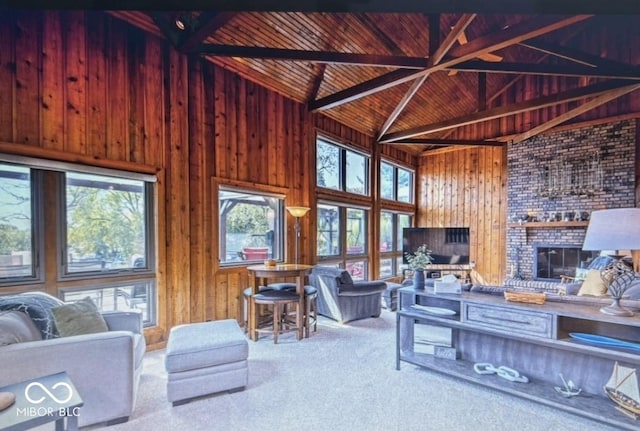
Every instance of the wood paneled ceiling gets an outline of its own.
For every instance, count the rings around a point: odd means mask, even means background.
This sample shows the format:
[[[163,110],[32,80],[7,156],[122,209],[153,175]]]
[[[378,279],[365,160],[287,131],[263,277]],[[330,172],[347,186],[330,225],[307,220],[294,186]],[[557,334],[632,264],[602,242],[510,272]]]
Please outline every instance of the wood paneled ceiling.
[[[164,12],[112,11],[113,15],[167,39],[180,51],[199,55],[250,80],[297,101],[348,126],[377,138],[379,142],[401,144],[416,153],[451,145],[501,145],[508,140],[528,137],[575,118],[590,110],[637,90],[640,86],[640,15],[558,15],[378,13],[226,12]],[[537,116],[527,124],[508,127],[472,127],[496,119],[522,123],[513,116],[561,104],[567,107],[557,116]]]

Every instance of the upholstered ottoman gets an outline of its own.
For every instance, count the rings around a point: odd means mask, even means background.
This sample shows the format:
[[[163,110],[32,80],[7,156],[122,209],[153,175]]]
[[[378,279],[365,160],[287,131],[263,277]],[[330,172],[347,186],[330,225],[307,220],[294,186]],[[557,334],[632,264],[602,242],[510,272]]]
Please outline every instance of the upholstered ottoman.
[[[228,390],[242,390],[248,384],[248,343],[237,321],[233,319],[226,319],[217,321],[179,325],[171,329],[166,349],[165,362],[165,368],[168,374],[167,389],[167,399],[175,405],[192,398]]]

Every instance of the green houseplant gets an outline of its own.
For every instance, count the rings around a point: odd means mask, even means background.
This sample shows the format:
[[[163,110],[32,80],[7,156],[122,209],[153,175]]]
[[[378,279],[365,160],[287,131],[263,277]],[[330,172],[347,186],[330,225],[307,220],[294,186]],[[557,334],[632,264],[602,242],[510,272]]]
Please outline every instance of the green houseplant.
[[[433,260],[431,255],[432,251],[428,248],[426,244],[419,246],[414,253],[405,253],[405,256],[410,268],[414,271],[413,284],[415,289],[423,289],[425,285],[425,276],[424,271]]]

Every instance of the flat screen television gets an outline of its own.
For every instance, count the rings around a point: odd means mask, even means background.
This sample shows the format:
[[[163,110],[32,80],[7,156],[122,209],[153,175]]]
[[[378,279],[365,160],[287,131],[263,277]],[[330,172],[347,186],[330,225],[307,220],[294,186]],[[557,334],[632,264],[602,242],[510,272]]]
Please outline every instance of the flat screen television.
[[[403,263],[407,265],[406,253],[413,254],[419,246],[425,244],[432,252],[433,264],[469,264],[470,245],[469,240],[469,227],[414,227],[414,228],[403,228]]]

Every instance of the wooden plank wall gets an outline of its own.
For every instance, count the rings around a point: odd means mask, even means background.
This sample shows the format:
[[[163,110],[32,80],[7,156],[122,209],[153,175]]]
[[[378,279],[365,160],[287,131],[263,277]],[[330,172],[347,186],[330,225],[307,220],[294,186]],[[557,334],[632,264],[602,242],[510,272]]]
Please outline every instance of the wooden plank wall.
[[[419,164],[418,177],[418,207],[417,226],[452,227],[470,227],[470,260],[476,263],[476,268],[472,275],[473,281],[485,284],[500,284],[504,277],[506,234],[506,188],[507,176],[506,149],[499,147],[485,147],[443,152],[422,156]]]
[[[2,13],[10,25],[0,27],[0,139],[0,151],[17,154],[155,174],[158,180],[156,190],[157,239],[158,327],[145,331],[149,345],[162,346],[170,327],[180,323],[229,318],[241,319],[241,292],[247,285],[246,267],[220,268],[218,262],[215,180],[244,185],[261,184],[285,190],[287,204],[313,206],[314,198],[312,161],[315,154],[315,123],[305,107],[199,58],[181,55],[164,42],[103,13],[63,11],[43,13]],[[314,217],[306,217],[302,222],[301,260],[311,262],[315,241]],[[56,279],[55,266],[44,284],[11,288],[15,290],[40,289],[56,295],[61,285]],[[294,219],[287,213],[287,237],[293,238]],[[49,260],[55,261],[55,247],[49,247]],[[287,255],[293,255],[293,243],[289,241]],[[339,133],[351,137],[351,132],[345,129]]]

